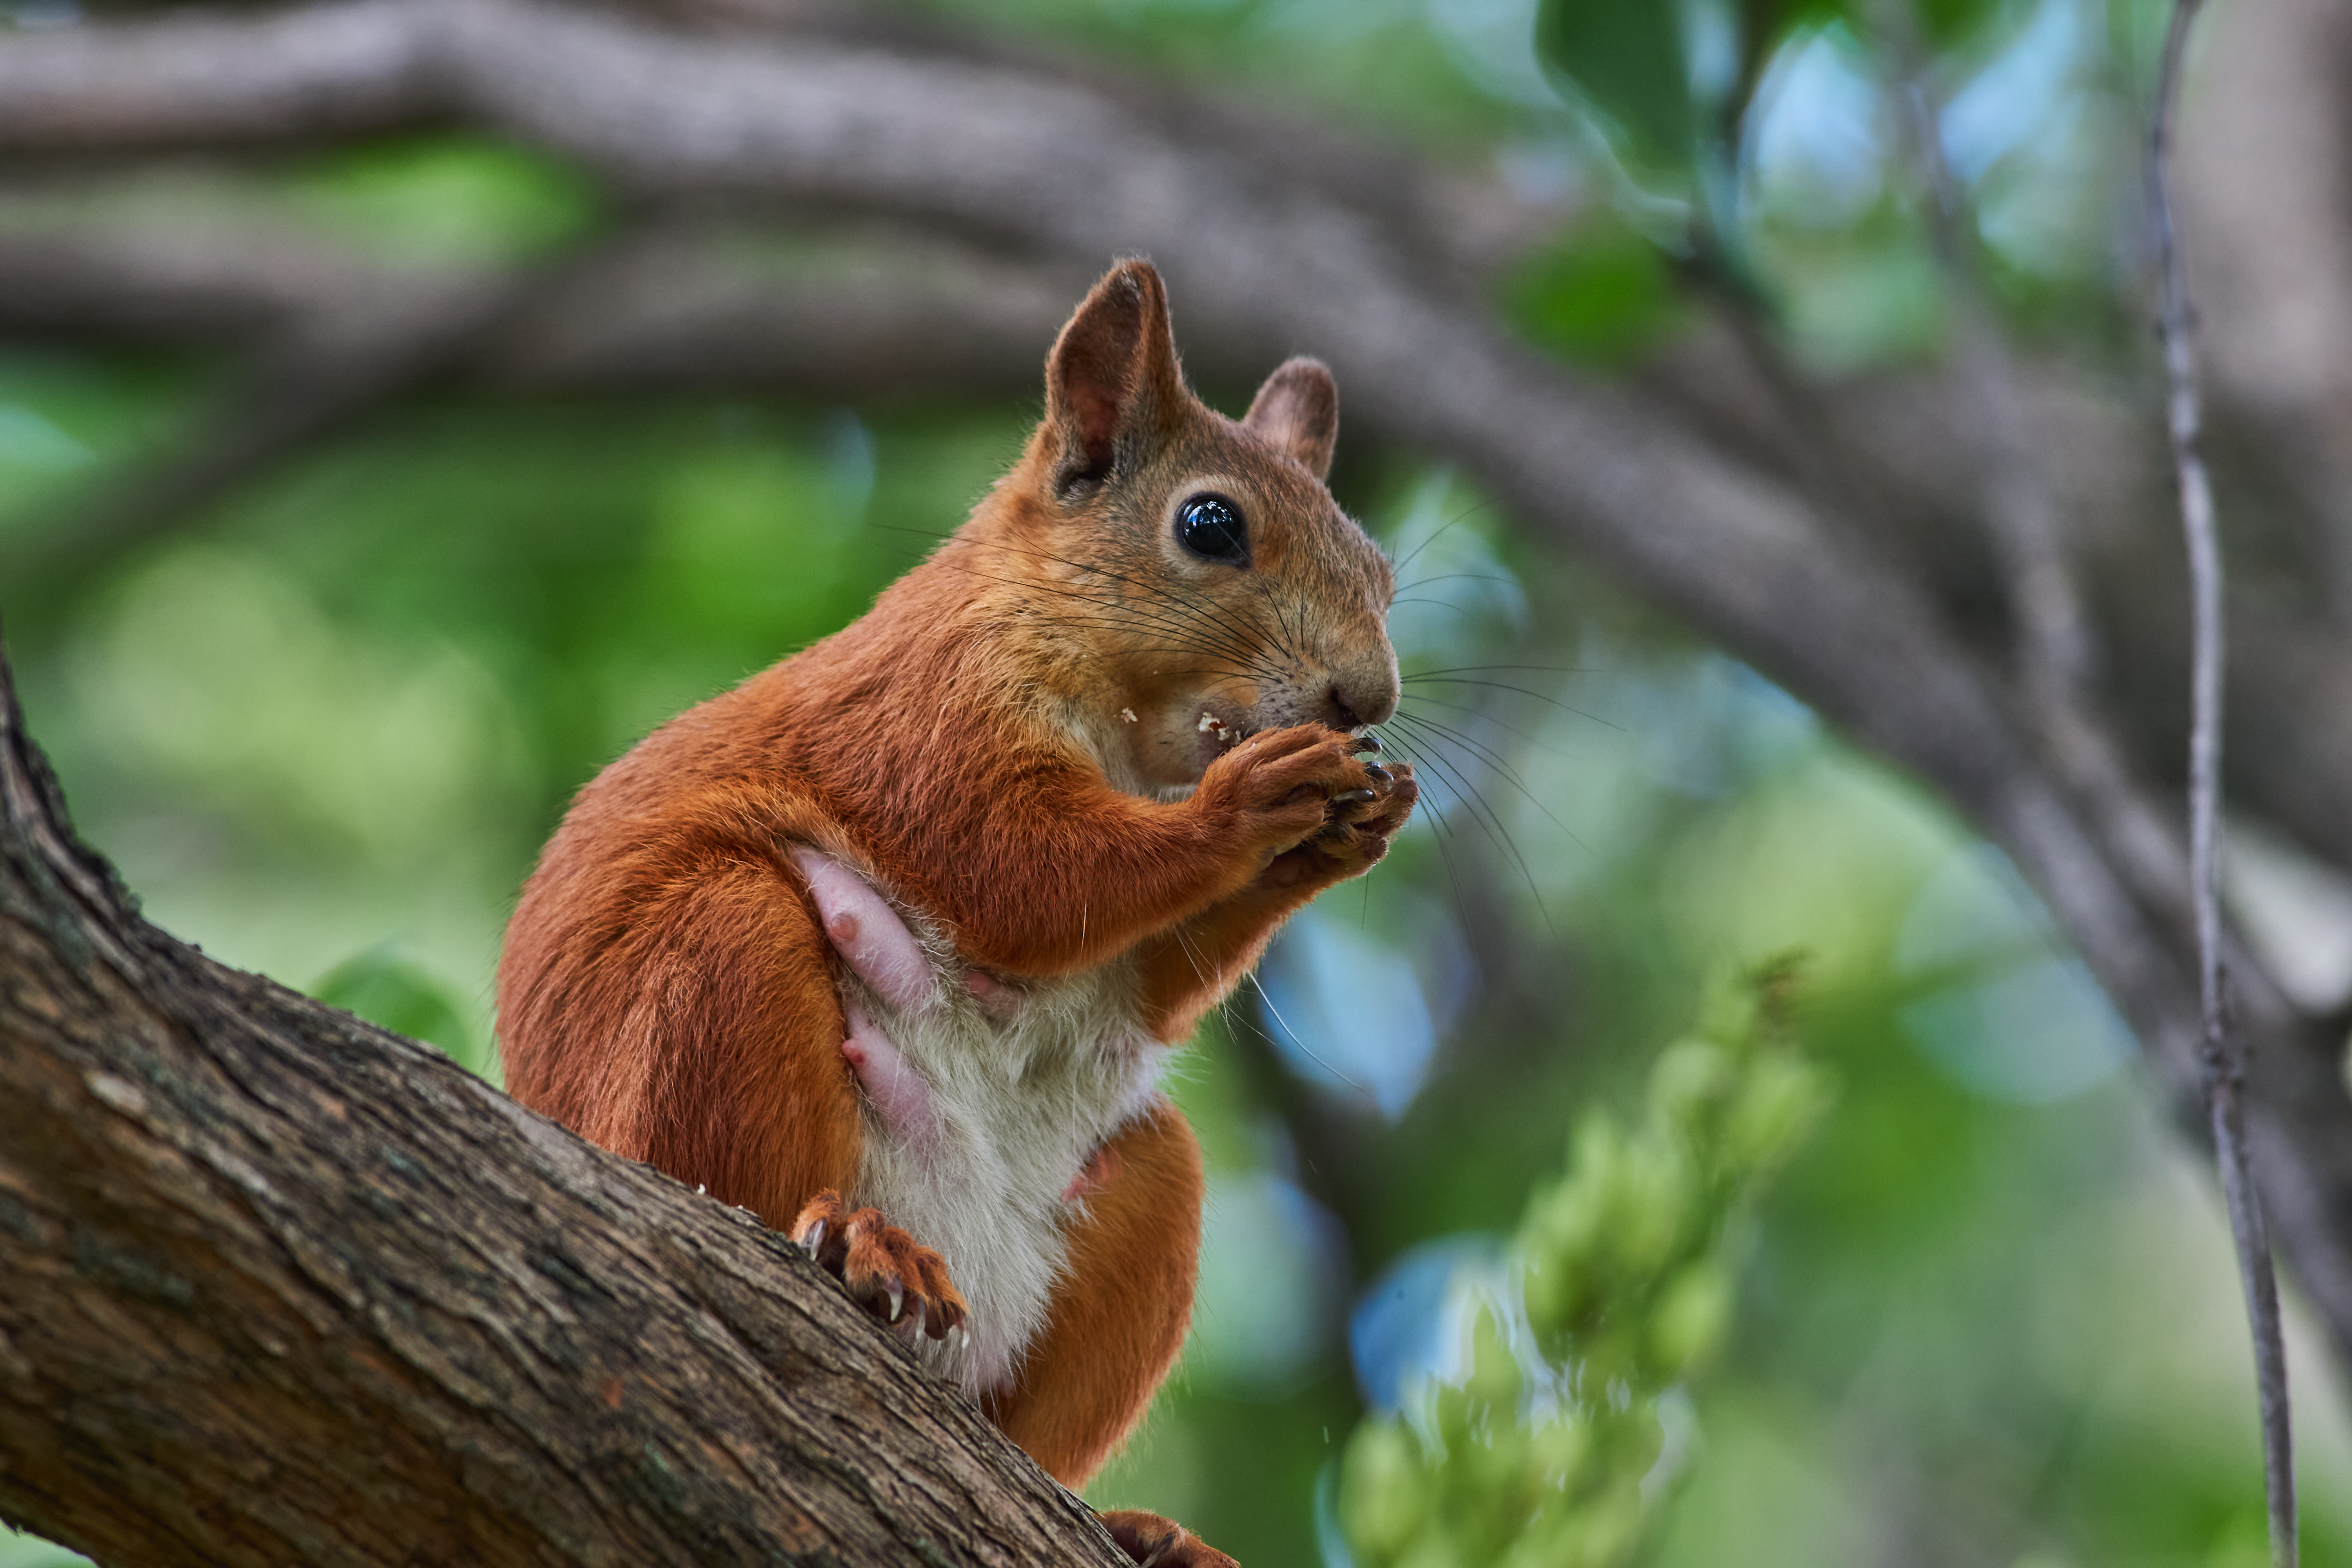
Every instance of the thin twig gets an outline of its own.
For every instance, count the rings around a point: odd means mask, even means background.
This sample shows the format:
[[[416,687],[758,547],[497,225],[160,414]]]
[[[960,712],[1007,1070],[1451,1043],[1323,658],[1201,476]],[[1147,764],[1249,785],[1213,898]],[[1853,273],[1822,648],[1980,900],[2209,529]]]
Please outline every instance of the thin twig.
[[[2252,1327],[2259,1388],[2273,1563],[2293,1568],[2297,1559],[2288,1384],[2276,1284],[2247,1143],[2242,1095],[2245,1066],[2242,1047],[2231,1025],[2221,951],[2219,796],[2222,731],[2224,632],[2221,563],[2210,483],[2199,449],[2202,412],[2192,336],[2194,319],[2169,202],[2168,168],[2183,55],[2200,0],[2176,0],[2166,40],[2147,149],[2147,197],[2159,279],[2159,330],[2169,387],[2168,423],[2191,579],[2193,630],[2192,721],[2189,760],[2191,878],[2196,914],[2204,1074],[2211,1126]]]

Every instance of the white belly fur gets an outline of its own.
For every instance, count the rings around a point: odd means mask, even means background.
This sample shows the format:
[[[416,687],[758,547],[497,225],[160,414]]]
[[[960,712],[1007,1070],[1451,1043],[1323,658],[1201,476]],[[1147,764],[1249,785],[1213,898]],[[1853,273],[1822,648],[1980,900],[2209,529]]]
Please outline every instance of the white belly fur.
[[[921,1339],[919,1352],[929,1367],[975,1394],[1004,1384],[1046,1321],[1049,1300],[1066,1266],[1067,1226],[1084,1205],[1064,1197],[1096,1150],[1150,1104],[1172,1049],[1150,1037],[1137,1020],[1138,981],[1132,959],[1091,973],[998,991],[986,1007],[970,993],[951,941],[920,914],[895,905],[931,960],[940,984],[924,1004],[895,1009],[845,965],[845,1001],[862,1007],[929,1087],[937,1117],[936,1135],[910,1142],[862,1096],[866,1137],[856,1202],[876,1206],[919,1242],[937,1249],[971,1310],[960,1345]]]

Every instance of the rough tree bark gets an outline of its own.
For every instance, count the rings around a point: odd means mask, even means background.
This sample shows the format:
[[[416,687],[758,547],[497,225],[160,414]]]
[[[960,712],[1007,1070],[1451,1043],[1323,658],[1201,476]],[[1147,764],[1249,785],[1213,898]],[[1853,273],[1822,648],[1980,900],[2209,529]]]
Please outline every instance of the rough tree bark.
[[[969,1402],[926,1374],[795,1249],[753,1218],[595,1148],[512,1102],[431,1050],[205,957],[142,921],[105,863],[76,841],[0,661],[0,1517],[110,1563],[1027,1564],[1126,1563],[1086,1508],[994,1432]]]

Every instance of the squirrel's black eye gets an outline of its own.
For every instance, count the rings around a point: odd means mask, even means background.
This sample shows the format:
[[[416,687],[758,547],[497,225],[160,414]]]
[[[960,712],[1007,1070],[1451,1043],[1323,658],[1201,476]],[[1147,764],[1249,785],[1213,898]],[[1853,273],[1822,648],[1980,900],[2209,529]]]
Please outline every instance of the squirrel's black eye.
[[[1178,542],[1190,552],[1206,559],[1239,565],[1247,563],[1249,552],[1246,526],[1237,505],[1221,496],[1207,492],[1185,500],[1175,514],[1175,531]]]

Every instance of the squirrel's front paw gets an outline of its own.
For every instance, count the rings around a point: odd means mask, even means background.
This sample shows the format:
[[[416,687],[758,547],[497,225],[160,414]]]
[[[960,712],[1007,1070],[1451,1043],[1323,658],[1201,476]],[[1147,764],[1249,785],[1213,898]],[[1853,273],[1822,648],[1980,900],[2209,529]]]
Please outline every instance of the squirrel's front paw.
[[[1122,1510],[1101,1512],[1098,1516],[1117,1544],[1139,1564],[1148,1568],[1240,1568],[1235,1559],[1203,1543],[1174,1521],[1149,1511]]]
[[[943,1261],[934,1249],[919,1245],[907,1231],[888,1224],[879,1210],[868,1206],[851,1210],[834,1189],[826,1189],[809,1200],[794,1221],[789,1235],[821,1267],[840,1279],[853,1299],[870,1314],[910,1338],[919,1332],[938,1341],[962,1325],[969,1309],[950,1281]]]
[[[1239,837],[1267,858],[1289,849],[1328,827],[1335,805],[1365,803],[1376,798],[1373,775],[1354,753],[1366,743],[1351,734],[1310,723],[1259,733],[1218,757],[1205,773],[1195,798],[1207,809],[1229,813]]]
[[[1369,789],[1332,798],[1322,829],[1296,847],[1276,856],[1261,875],[1261,883],[1273,887],[1296,887],[1311,883],[1327,885],[1361,874],[1384,857],[1392,836],[1406,823],[1418,798],[1418,785],[1409,763],[1369,765]]]

